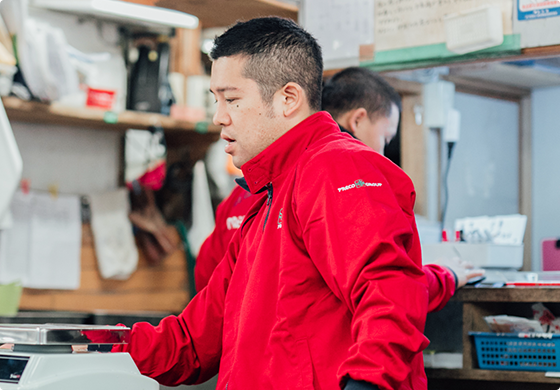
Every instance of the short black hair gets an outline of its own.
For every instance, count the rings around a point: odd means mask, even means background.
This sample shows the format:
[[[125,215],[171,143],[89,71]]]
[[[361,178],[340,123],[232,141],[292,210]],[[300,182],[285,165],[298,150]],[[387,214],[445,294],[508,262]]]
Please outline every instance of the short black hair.
[[[321,110],[321,94],[323,69],[321,48],[313,36],[291,20],[278,17],[265,17],[237,23],[215,39],[213,48],[210,54],[211,60],[216,60],[221,57],[228,57],[238,55],[248,57],[243,74],[244,77],[254,80],[258,84],[263,102],[272,103],[273,94],[289,82],[294,82],[301,86],[306,94],[310,108],[316,111]]]
[[[351,67],[343,70],[337,73],[327,80],[324,86],[322,96],[322,106],[323,110],[328,111],[334,119],[351,110],[364,107],[367,111],[371,119],[381,115],[388,118],[391,114],[391,106],[395,103],[400,113],[402,106],[400,95],[378,74],[366,68]]]

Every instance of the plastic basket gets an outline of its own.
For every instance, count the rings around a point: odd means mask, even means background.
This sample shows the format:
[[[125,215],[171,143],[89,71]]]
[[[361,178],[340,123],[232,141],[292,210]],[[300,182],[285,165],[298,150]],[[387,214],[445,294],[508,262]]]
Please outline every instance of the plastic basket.
[[[499,333],[469,332],[470,335],[474,337],[479,368],[483,369],[500,370],[535,371],[560,371],[560,335],[547,333]]]

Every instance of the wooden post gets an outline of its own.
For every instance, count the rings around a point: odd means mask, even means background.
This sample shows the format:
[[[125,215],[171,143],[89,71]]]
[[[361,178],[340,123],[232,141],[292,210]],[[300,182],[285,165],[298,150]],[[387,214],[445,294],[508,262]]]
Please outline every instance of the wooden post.
[[[416,106],[422,106],[422,95],[405,95],[402,100],[401,133],[401,165],[403,169],[413,181],[417,194],[415,208],[415,213],[423,216],[427,216],[427,199],[426,176],[426,157],[425,130],[422,124],[418,125],[416,122],[414,108]]]
[[[176,29],[176,35],[171,40],[171,55],[170,72],[175,72],[183,74],[186,77],[194,75],[199,75],[204,74],[201,59],[200,43],[201,31],[201,25],[196,29]]]

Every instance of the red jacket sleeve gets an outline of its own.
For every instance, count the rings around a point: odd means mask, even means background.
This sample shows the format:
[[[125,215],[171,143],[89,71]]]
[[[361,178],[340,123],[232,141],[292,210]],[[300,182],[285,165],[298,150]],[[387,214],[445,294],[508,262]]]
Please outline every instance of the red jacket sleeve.
[[[331,290],[348,308],[352,314],[352,333],[353,343],[348,352],[347,358],[340,367],[337,374],[341,383],[350,378],[376,384],[382,389],[395,389],[415,375],[424,376],[421,352],[429,343],[423,334],[427,311],[428,294],[425,275],[421,268],[420,256],[410,257],[409,252],[419,253],[419,248],[411,248],[418,238],[386,178],[368,158],[361,159],[341,153],[334,163],[331,158],[321,158],[306,166],[296,184],[296,198],[294,207],[303,232],[303,241],[312,260]],[[408,210],[412,210],[414,195],[412,184],[406,175],[396,168],[390,173],[400,175],[408,192]]]
[[[232,272],[233,259],[228,252],[215,270],[208,286],[195,296],[179,316],[166,316],[157,327],[145,322],[140,322],[133,325],[129,343],[124,345],[114,345],[112,352],[128,352],[136,364],[142,374],[150,377],[167,386],[202,383],[217,374],[222,350],[223,317],[225,296]],[[230,245],[233,251],[234,245]]]
[[[217,209],[216,218],[216,224],[214,230],[207,238],[202,245],[197,256],[194,270],[195,286],[197,292],[200,292],[208,283],[212,274],[224,255],[226,246],[233,234],[228,234],[222,227],[224,222],[224,218],[219,219]]]
[[[426,275],[428,281],[429,295],[429,301],[428,312],[432,312],[441,310],[444,307],[455,292],[456,286],[456,280],[454,275],[448,268],[433,264],[423,265],[423,269]]]
[[[201,291],[207,285],[214,270],[223,258],[226,252],[228,245],[239,226],[241,224],[246,213],[259,197],[252,195],[237,185],[230,195],[217,207],[215,221],[215,226],[214,230],[201,246],[196,261],[194,273],[196,291]]]

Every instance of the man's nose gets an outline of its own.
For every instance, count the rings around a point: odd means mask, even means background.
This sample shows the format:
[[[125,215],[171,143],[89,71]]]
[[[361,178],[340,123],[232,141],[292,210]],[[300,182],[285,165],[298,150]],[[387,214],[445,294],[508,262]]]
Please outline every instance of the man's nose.
[[[230,117],[221,103],[218,103],[218,106],[216,111],[213,117],[213,121],[214,125],[219,126],[227,126],[231,123],[231,119]]]

